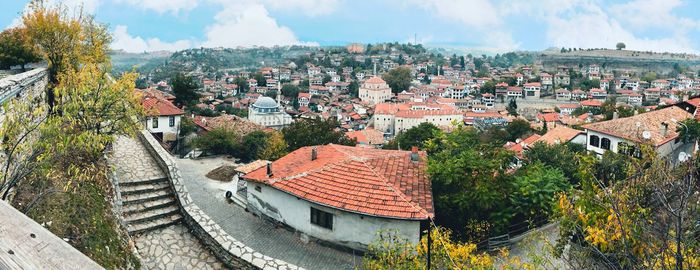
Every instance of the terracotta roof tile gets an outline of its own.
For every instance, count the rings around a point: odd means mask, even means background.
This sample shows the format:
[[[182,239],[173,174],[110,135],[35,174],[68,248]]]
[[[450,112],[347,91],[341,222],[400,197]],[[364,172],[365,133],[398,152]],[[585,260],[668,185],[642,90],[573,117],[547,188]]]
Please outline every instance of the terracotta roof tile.
[[[142,104],[148,115],[153,116],[164,116],[179,115],[183,115],[184,111],[174,105],[169,101],[164,99],[150,96],[143,99]]]
[[[312,146],[301,148],[272,163],[273,175],[269,178],[266,174],[267,169],[262,167],[243,176],[245,180],[263,183],[298,197],[320,204],[348,211],[369,215],[401,219],[424,220],[434,215],[430,182],[425,172],[425,153],[421,152],[419,162],[410,161],[411,152],[407,151],[384,150],[343,146],[331,144],[317,147],[318,159],[311,161]]]
[[[536,140],[550,144],[554,144],[565,143],[570,141],[580,134],[584,133],[583,131],[570,128],[560,125],[550,130],[546,133]]]

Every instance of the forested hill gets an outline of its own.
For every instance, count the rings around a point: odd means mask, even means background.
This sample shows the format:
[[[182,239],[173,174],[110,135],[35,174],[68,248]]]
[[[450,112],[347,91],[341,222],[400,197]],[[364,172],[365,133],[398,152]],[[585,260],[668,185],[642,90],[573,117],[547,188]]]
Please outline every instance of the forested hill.
[[[166,55],[162,54],[154,55],[150,53],[136,54],[112,53],[112,64],[117,72],[129,70],[136,65],[136,70],[143,75],[150,75],[154,82],[169,77],[178,72],[190,72],[195,71],[210,75],[227,70],[238,70],[253,69],[265,66],[272,66],[286,63],[288,60],[320,49],[317,47],[289,46],[288,47],[235,49],[227,48],[198,48],[185,50]]]

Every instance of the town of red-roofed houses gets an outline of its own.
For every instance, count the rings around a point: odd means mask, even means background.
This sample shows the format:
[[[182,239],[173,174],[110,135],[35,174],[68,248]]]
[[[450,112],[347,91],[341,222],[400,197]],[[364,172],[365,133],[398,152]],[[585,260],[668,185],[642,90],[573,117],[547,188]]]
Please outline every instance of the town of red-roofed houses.
[[[339,5],[355,10],[350,1],[241,1],[233,5],[226,1],[64,1],[31,1],[0,35],[0,149],[0,269],[422,269],[700,269],[700,145],[700,57],[692,47],[694,41],[686,37],[700,22],[669,11],[680,5],[680,1],[639,1],[603,8],[595,1],[580,8],[615,17],[576,21],[546,31],[548,49],[529,50],[531,39],[512,41],[505,23],[476,24],[477,17],[519,17],[527,5],[513,0],[513,7],[492,6],[489,1],[425,1],[420,5],[401,4],[408,17],[444,6],[456,8],[414,19],[427,22],[436,36],[417,38],[424,28],[415,23],[387,28],[389,18],[376,22],[374,10],[352,31],[329,22],[353,16],[329,16]],[[434,45],[424,40],[441,39],[458,44],[481,28],[493,30],[479,34],[499,43],[473,47]],[[106,6],[142,15],[149,14],[149,27],[130,27],[112,17]],[[628,19],[638,27],[670,27],[668,38],[636,36],[624,29]],[[297,19],[312,16],[319,31],[330,35],[328,28],[346,35],[316,42]],[[538,23],[564,22],[560,3],[541,7],[549,15]],[[141,38],[166,17],[168,22],[167,39]],[[190,32],[203,14],[220,8],[202,34]],[[418,33],[401,44],[391,31],[414,27]],[[368,38],[356,32],[365,27],[388,38]],[[447,26],[453,12],[470,27]],[[637,19],[638,5],[655,12]],[[187,39],[167,42],[180,31],[188,35]],[[604,24],[615,28],[615,39],[605,33]],[[573,33],[552,41],[553,32]],[[437,28],[455,28],[446,37]],[[571,10],[566,17],[584,16]]]

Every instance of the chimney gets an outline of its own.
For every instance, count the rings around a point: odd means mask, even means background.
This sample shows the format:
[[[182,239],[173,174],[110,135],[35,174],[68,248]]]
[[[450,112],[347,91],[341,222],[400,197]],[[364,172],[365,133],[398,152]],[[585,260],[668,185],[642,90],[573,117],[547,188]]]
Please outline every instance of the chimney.
[[[665,138],[667,136],[668,130],[668,123],[664,122],[661,123],[662,127],[662,136]]]
[[[273,176],[272,167],[272,162],[268,162],[267,165],[267,177],[271,177]]]
[[[311,159],[312,161],[317,159],[317,149],[314,145],[314,147],[312,147],[311,154]]]
[[[410,157],[412,162],[417,162],[419,161],[418,148],[417,146],[412,146],[411,150],[411,154]]]

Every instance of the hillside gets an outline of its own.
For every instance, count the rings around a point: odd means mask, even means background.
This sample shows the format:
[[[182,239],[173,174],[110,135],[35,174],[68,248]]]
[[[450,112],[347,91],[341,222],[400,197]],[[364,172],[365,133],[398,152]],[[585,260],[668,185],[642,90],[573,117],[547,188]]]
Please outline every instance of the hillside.
[[[622,69],[641,72],[648,71],[653,71],[663,73],[668,73],[679,67],[688,67],[695,70],[700,68],[700,55],[680,53],[664,53],[621,50],[597,49],[579,50],[574,51],[548,50],[540,52],[530,52],[535,56],[535,61],[547,70],[554,70],[558,65],[571,66],[597,64],[605,68]]]
[[[235,49],[227,48],[199,48],[180,51],[173,53],[167,57],[123,57],[113,58],[113,64],[117,60],[121,66],[131,64],[130,60],[141,63],[136,70],[144,75],[150,75],[153,81],[157,81],[171,77],[174,73],[181,72],[187,73],[195,71],[204,73],[210,76],[228,70],[240,70],[255,69],[264,66],[269,66],[285,64],[289,60],[319,49],[316,47],[289,46],[289,47]]]

